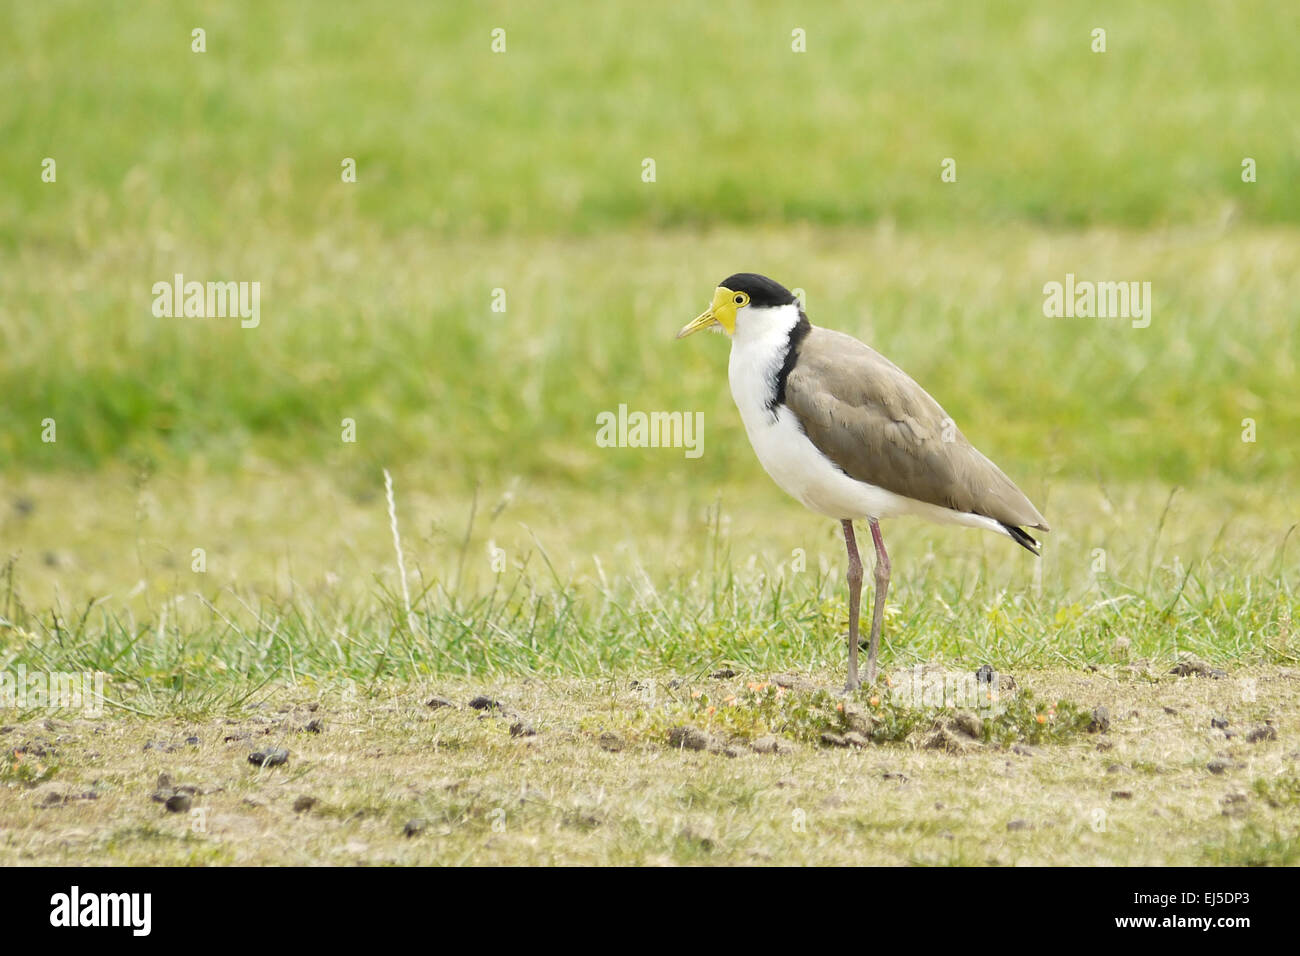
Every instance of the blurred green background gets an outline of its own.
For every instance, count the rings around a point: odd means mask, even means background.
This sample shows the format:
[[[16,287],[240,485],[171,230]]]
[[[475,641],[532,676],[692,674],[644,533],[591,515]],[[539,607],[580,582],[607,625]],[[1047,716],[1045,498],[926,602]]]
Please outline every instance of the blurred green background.
[[[1298,8],[1243,2],[910,4],[869,9],[858,3],[577,4],[71,3],[5,4],[0,32],[0,344],[0,467],[6,472],[195,462],[221,471],[255,460],[373,473],[378,463],[420,462],[463,489],[501,472],[558,482],[722,480],[749,451],[727,396],[722,342],[670,340],[730,271],[757,270],[806,291],[812,320],[865,337],[918,378],[1011,474],[1185,482],[1220,473],[1240,480],[1293,473],[1300,413],[1295,397],[1300,208]],[[664,455],[596,449],[595,414],[625,401],[633,408],[705,410],[706,455],[685,465]],[[154,319],[150,286],[174,275],[262,282],[262,327],[246,331],[229,319]],[[1042,283],[1082,278],[1152,281],[1156,303],[1150,329],[1118,320],[1043,318]],[[358,443],[339,442],[342,418],[358,420]],[[41,444],[40,421],[58,421],[58,443]],[[358,183],[340,181],[342,158],[357,159]],[[1245,417],[1258,419],[1258,443],[1240,441]],[[1244,156],[1258,161],[1258,183],[1241,182]],[[957,183],[939,181],[943,158],[957,160]],[[40,181],[45,156],[57,160],[57,184]],[[205,28],[207,53],[190,52],[193,27]],[[1091,52],[1095,26],[1107,29],[1107,53]],[[807,53],[792,53],[792,29],[806,30]],[[507,313],[491,311],[494,288],[507,290]],[[506,53],[490,50],[495,27],[506,29]],[[656,160],[656,182],[640,178],[645,157]]]

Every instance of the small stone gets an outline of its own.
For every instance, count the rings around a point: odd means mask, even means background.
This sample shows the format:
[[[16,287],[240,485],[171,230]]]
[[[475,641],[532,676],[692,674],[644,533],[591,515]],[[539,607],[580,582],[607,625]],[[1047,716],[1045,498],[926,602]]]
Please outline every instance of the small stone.
[[[1232,767],[1232,763],[1226,759],[1217,757],[1210,760],[1207,764],[1207,768],[1212,774],[1220,775],[1224,773]]]
[[[746,755],[750,753],[749,749],[739,744],[733,744],[725,747],[721,752],[729,758],[737,758]]]
[[[669,734],[669,744],[675,748],[702,751],[709,750],[716,747],[716,743],[709,733],[694,727],[678,727],[672,729]]]
[[[984,664],[979,667],[975,673],[977,683],[992,684],[995,677],[995,673],[992,667],[988,664]]]
[[[524,721],[516,721],[510,727],[510,733],[512,737],[528,737],[535,736],[537,732],[531,724]]]
[[[846,724],[849,730],[861,735],[869,736],[874,728],[874,719],[859,705],[846,701],[843,706],[843,713]]]
[[[1032,829],[1032,825],[1026,819],[1015,819],[1008,822],[1006,829],[1009,831],[1018,831]]]
[[[314,719],[304,726],[304,732],[319,734],[323,732],[324,728],[322,720],[318,719]]]
[[[1132,791],[1122,790],[1115,790],[1111,792],[1111,798],[1115,800],[1126,800],[1131,799],[1133,795]]]
[[[1225,718],[1216,716],[1211,718],[1211,726],[1216,729],[1225,730],[1229,725],[1229,721]]]
[[[432,709],[449,708],[456,709],[457,705],[452,701],[442,697],[435,696],[426,701],[426,706]]]
[[[967,736],[978,740],[982,737],[983,725],[982,719],[974,713],[967,711],[961,711],[954,717],[953,724],[956,729]]]
[[[403,827],[403,835],[408,838],[417,836],[424,832],[427,827],[427,821],[420,819],[413,819],[406,822]]]
[[[618,733],[607,731],[601,734],[599,740],[599,745],[601,749],[611,752],[619,752],[625,747],[625,741]]]
[[[859,748],[865,748],[870,746],[870,740],[865,736],[855,731],[850,731],[844,735],[844,742],[849,746]]]
[[[170,776],[166,773],[160,773],[157,778],[156,783],[156,787],[160,789],[168,789],[172,787],[172,782]]]
[[[903,783],[907,782],[909,778],[904,773],[893,771],[884,771],[882,774],[882,779],[887,780],[894,780]]]
[[[300,813],[310,811],[318,802],[316,798],[306,795],[300,795],[295,800],[293,806],[294,811]]]
[[[500,710],[501,706],[499,702],[486,696],[481,695],[475,697],[470,701],[468,706],[477,710]]]
[[[801,693],[814,693],[818,688],[814,682],[797,675],[786,673],[771,675],[771,682],[781,687]]]
[[[200,746],[200,738],[197,736],[191,736],[186,738],[186,744],[192,746]]]
[[[1033,757],[1037,755],[1037,751],[1031,746],[1019,743],[1012,745],[1011,749],[1014,754],[1026,757]]]
[[[966,752],[974,746],[975,742],[963,732],[957,730],[954,721],[948,721],[933,728],[921,741],[922,749],[943,750],[955,754]]]
[[[80,791],[69,785],[56,782],[48,782],[39,787],[32,795],[32,799],[39,808],[46,809],[81,800],[98,800],[99,794],[93,790]]]
[[[1180,676],[1192,676],[1216,679],[1223,679],[1228,676],[1227,672],[1220,668],[1213,668],[1204,661],[1187,656],[1171,669],[1170,673]]]
[[[1178,713],[1177,709],[1166,705],[1162,707],[1165,714],[1171,715],[1175,715]]]
[[[1277,740],[1277,730],[1271,725],[1265,724],[1256,727],[1247,733],[1245,739],[1250,743],[1259,743],[1265,741]]]
[[[1227,816],[1239,816],[1245,814],[1248,808],[1248,798],[1246,794],[1241,792],[1234,792],[1225,795],[1220,801],[1222,809],[1222,815]]]
[[[827,731],[820,734],[820,740],[823,745],[837,747],[848,747],[848,740],[842,735]]]
[[[186,793],[175,793],[165,801],[165,807],[170,812],[177,813],[186,812],[190,810],[192,806],[192,797]]]
[[[1109,729],[1111,724],[1111,720],[1108,708],[1099,705],[1092,711],[1091,720],[1086,729],[1091,733],[1106,733]]]
[[[252,764],[263,767],[269,767],[283,765],[288,761],[289,751],[285,749],[272,749],[265,751],[259,751],[249,754],[248,761]]]
[[[729,667],[725,667],[710,674],[711,679],[730,679],[736,677],[738,672]]]
[[[761,754],[775,754],[783,751],[782,744],[779,738],[773,735],[765,735],[754,740],[751,744],[751,749],[755,752]]]

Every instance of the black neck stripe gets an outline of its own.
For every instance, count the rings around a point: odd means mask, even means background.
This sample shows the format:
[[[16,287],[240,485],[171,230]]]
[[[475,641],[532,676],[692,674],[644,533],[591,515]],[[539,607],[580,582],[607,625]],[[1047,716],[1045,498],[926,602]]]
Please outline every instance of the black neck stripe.
[[[811,332],[811,325],[804,312],[800,308],[798,322],[790,329],[788,343],[782,367],[778,373],[773,394],[767,405],[767,411],[774,413],[779,405],[784,404],[787,380],[797,360],[802,341]]]

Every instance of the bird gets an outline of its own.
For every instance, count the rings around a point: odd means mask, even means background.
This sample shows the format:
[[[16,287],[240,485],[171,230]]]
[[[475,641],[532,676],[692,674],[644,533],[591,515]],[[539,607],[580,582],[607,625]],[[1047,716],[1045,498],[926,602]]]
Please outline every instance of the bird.
[[[736,273],[717,286],[710,307],[676,334],[679,340],[706,328],[731,338],[728,374],[731,393],[756,456],[774,483],[813,512],[840,521],[846,550],[849,615],[847,693],[861,688],[858,665],[862,565],[852,522],[867,520],[876,553],[871,629],[866,666],[866,684],[875,683],[884,609],[892,569],[879,524],[882,519],[905,516],[984,529],[1004,536],[1039,557],[1042,546],[1026,529],[1051,530],[1037,508],[997,466],[974,447],[935,399],[891,360],[848,334],[812,325],[795,295],[776,281],[756,273]]]

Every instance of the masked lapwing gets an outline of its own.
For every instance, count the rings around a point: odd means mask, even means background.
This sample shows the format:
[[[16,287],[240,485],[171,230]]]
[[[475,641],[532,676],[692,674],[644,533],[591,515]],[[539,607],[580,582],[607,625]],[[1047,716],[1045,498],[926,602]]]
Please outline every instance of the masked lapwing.
[[[891,567],[879,525],[880,519],[907,515],[994,531],[1038,555],[1040,545],[1024,528],[1049,530],[1044,518],[1013,482],[966,439],[935,399],[883,355],[846,334],[811,325],[794,294],[776,282],[759,274],[741,273],[727,278],[716,290],[710,308],[678,332],[678,339],[709,327],[730,337],[729,379],[732,395],[758,460],[778,486],[815,512],[840,521],[847,552],[849,593],[848,690],[858,688],[858,630],[862,569],[852,521],[867,519],[876,551],[875,591],[865,680],[874,682]]]

